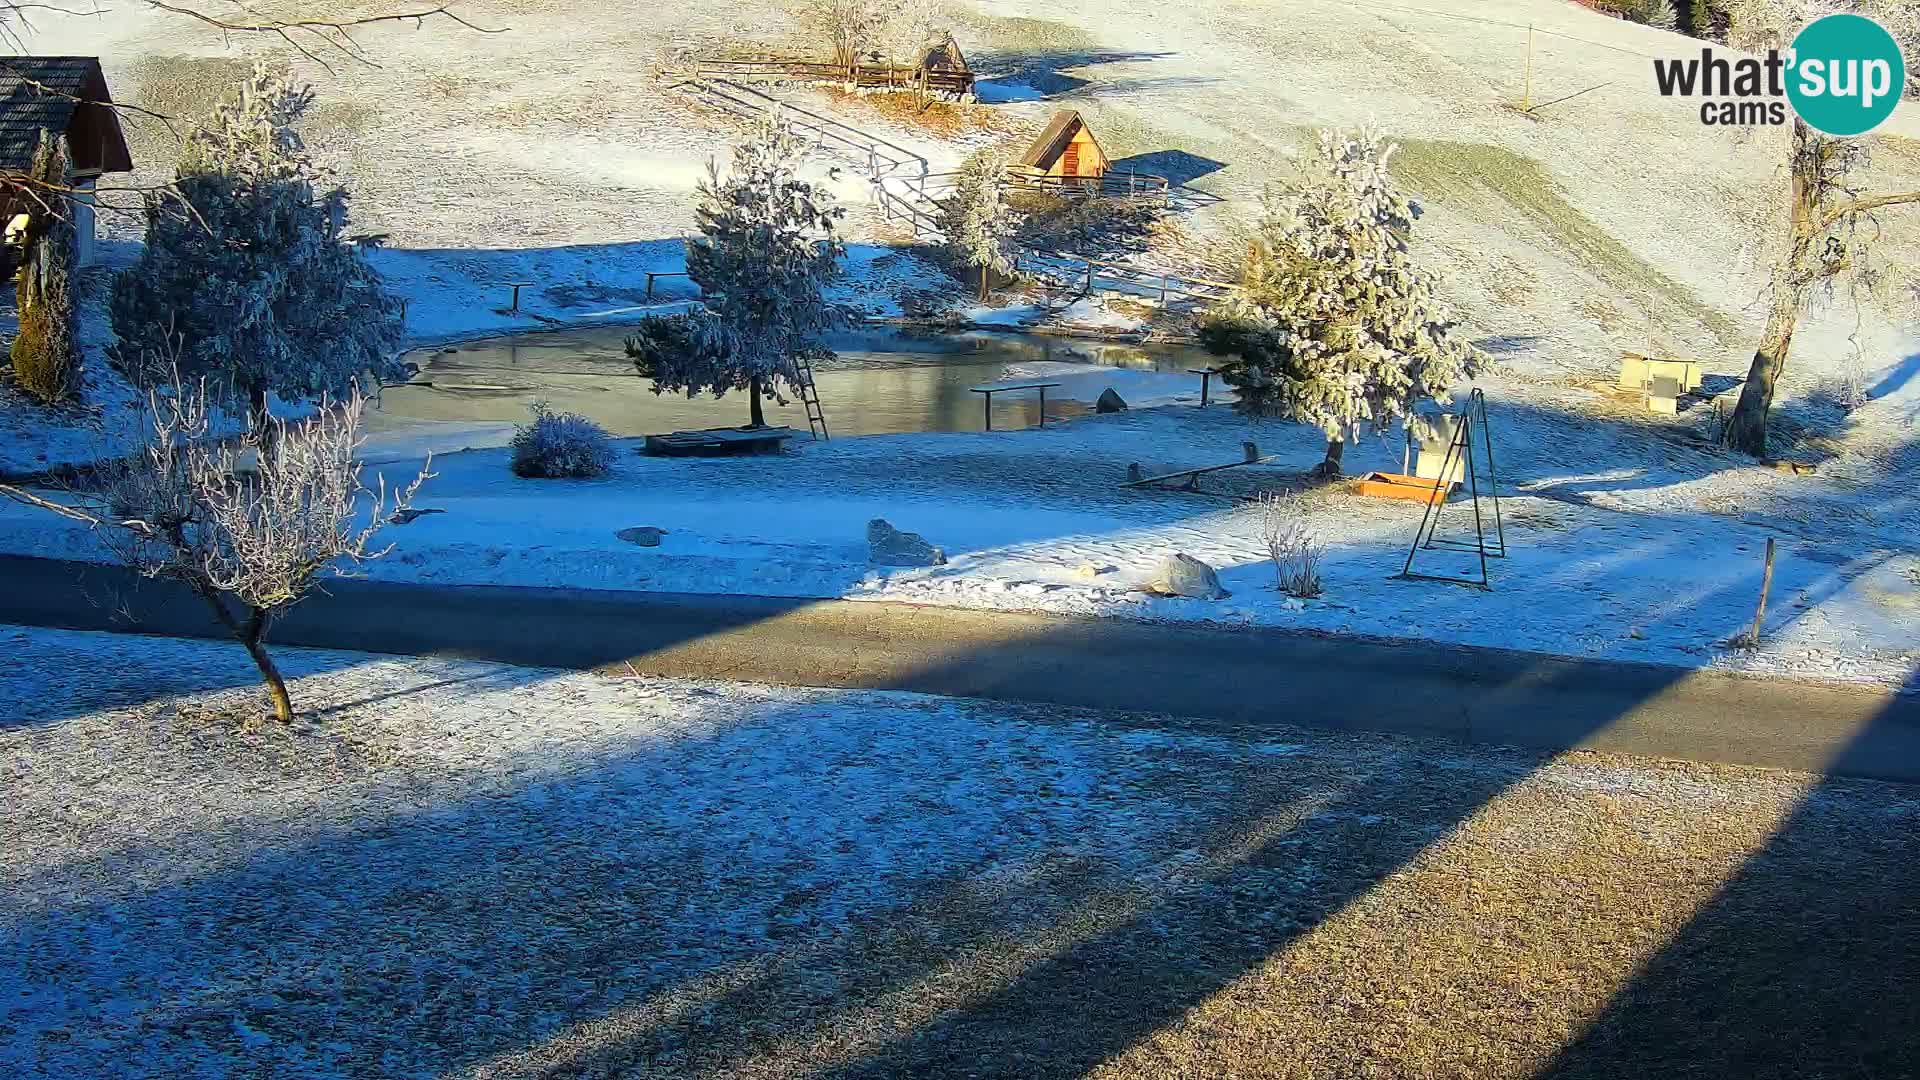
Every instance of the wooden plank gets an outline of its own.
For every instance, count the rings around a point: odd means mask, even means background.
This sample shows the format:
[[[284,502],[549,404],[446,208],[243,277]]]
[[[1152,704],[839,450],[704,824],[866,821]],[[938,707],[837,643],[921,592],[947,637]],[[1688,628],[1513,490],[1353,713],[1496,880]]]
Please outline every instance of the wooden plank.
[[[1122,484],[1123,488],[1139,487],[1184,477],[1194,478],[1205,474],[1244,466],[1273,464],[1279,460],[1279,455],[1268,455],[1249,460],[1244,460],[1218,465],[1179,471],[1132,481]]]
[[[1034,382],[1030,383],[1002,384],[988,384],[969,388],[973,392],[990,394],[1003,391],[1029,389],[1052,388],[1062,385],[1058,382]]]

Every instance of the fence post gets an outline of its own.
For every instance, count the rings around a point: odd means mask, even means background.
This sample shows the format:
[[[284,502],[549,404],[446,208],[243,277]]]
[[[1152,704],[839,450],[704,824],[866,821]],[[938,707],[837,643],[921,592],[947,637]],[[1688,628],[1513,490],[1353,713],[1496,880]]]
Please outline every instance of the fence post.
[[[1086,279],[1085,290],[1090,296],[1093,290],[1094,272],[1093,262],[1090,259],[1086,261]]]
[[[879,176],[877,165],[877,157],[875,147],[870,144],[867,148],[868,152],[868,156],[869,172],[870,176],[877,180]]]
[[[1159,301],[1161,309],[1167,305],[1168,296],[1169,275],[1163,273]]]
[[[647,280],[646,286],[645,297],[648,301],[654,299],[655,279],[656,276],[654,272],[647,272],[646,276]]]

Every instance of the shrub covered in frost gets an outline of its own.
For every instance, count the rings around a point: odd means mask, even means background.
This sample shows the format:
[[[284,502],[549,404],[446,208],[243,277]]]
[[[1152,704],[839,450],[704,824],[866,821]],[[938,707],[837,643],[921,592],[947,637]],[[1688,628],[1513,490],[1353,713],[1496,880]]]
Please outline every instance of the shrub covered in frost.
[[[532,406],[532,421],[517,428],[512,443],[511,471],[522,477],[541,478],[593,477],[603,474],[611,467],[613,456],[609,434],[598,424],[579,414],[552,412],[545,401],[535,401]]]

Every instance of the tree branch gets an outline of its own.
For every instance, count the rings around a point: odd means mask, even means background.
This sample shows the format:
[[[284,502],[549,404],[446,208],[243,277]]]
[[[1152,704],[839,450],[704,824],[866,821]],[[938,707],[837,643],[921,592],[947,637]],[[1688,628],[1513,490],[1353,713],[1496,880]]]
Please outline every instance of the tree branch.
[[[1869,212],[1887,206],[1920,203],[1920,191],[1900,193],[1856,199],[1828,210],[1820,219],[1820,231],[1830,228],[1846,217]]]
[[[418,24],[432,17],[445,18],[467,29],[482,33],[503,33],[509,28],[480,26],[455,13],[445,4],[413,11],[373,15],[342,19],[283,19],[268,17],[246,22],[211,14],[168,0],[138,0],[155,9],[193,19],[223,32],[262,34],[277,37],[303,56],[332,73],[333,68],[295,36],[305,34],[310,42],[318,42],[321,48],[336,50],[363,64],[373,65],[350,34],[353,29],[382,23],[411,22]]]

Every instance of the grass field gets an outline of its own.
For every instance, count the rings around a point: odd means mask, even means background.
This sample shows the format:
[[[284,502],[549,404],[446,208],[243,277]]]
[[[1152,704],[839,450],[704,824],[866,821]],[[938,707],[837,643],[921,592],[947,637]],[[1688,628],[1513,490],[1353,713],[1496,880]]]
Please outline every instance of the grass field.
[[[1898,786],[1580,754],[1561,757],[1295,730],[1198,731],[1172,718],[1009,707],[890,694],[780,690],[282,650],[306,716],[293,731],[251,727],[260,705],[244,653],[226,644],[0,629],[11,659],[0,675],[1,830],[0,871],[0,1071],[9,1076],[752,1077],[1907,1077],[1919,1062],[1920,791]]]

